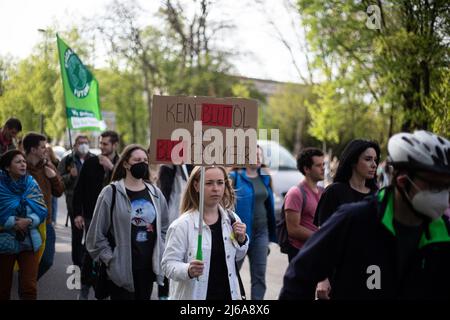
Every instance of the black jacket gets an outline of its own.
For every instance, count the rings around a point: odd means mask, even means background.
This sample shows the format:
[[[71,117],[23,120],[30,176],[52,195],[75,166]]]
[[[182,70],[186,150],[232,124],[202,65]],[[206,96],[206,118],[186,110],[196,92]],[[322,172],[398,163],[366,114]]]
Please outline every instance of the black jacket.
[[[92,219],[92,217],[98,197],[103,187],[109,184],[111,179],[112,171],[105,172],[104,167],[100,165],[98,156],[94,156],[86,160],[83,165],[76,185],[74,190],[73,199],[73,207],[74,217],[81,215],[86,219]],[[116,155],[113,161],[113,164],[117,163],[119,157]]]
[[[73,156],[71,153],[66,156],[62,158],[58,166],[58,170],[63,180],[65,187],[65,192],[66,202],[68,213],[71,217],[73,214],[73,198],[74,190],[81,172],[83,164],[82,164],[78,154],[75,152]],[[75,165],[79,174],[77,177],[73,177],[70,173],[70,171],[74,163],[75,159]],[[85,161],[92,157],[95,157],[95,155],[89,152],[85,157]]]
[[[396,263],[396,238],[393,223],[393,189],[383,189],[376,195],[357,203],[344,205],[308,240],[303,248],[290,264],[284,278],[284,284],[280,294],[280,299],[313,299],[317,283],[327,278],[331,280],[331,299],[395,299],[399,298],[414,299],[450,299],[450,225],[445,217],[428,224],[429,238],[424,231],[419,244],[402,275],[398,273]],[[374,273],[369,266],[378,266],[380,271],[381,289],[369,289],[368,284]]]

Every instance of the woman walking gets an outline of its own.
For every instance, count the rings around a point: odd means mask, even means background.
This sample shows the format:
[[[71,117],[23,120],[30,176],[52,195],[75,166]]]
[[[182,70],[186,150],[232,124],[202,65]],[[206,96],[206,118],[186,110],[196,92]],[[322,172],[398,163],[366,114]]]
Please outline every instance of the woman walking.
[[[112,183],[103,189],[97,201],[93,217],[87,236],[86,247],[93,260],[100,260],[107,265],[107,272],[111,282],[111,300],[150,300],[154,280],[163,285],[163,274],[160,267],[167,227],[166,211],[168,206],[162,193],[157,187],[145,181],[150,181],[147,151],[139,145],[129,145],[124,150],[112,173]]]

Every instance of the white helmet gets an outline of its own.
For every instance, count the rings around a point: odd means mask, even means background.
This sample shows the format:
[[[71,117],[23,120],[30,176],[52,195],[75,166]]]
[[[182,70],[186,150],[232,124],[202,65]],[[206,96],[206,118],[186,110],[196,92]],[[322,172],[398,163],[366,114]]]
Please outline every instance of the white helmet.
[[[450,142],[446,139],[427,131],[422,130],[420,131],[415,131],[414,134],[408,133],[400,133],[396,134],[390,138],[388,144],[389,162],[396,168],[414,169],[434,172],[439,173],[450,174]]]

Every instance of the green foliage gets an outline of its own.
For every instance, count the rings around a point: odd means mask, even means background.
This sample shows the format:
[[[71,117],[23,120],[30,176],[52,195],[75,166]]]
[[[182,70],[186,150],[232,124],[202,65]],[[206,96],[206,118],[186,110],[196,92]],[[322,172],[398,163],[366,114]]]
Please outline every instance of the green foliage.
[[[303,144],[307,143],[306,136],[307,124],[310,120],[310,116],[308,111],[307,104],[308,99],[312,99],[311,87],[295,84],[289,84],[279,88],[278,92],[268,99],[268,106],[264,116],[267,119],[269,128],[280,130],[280,143],[287,147],[289,150],[294,150],[297,141]]]
[[[450,126],[447,118],[437,120],[436,115],[448,109],[448,98],[442,85],[443,74],[448,71],[449,55],[448,35],[450,28],[450,3],[445,0],[430,1],[422,0],[391,1],[319,0],[297,0],[298,8],[307,31],[307,39],[315,54],[314,66],[322,71],[329,83],[316,90],[320,97],[317,103],[310,106],[309,111],[315,115],[309,132],[319,139],[330,142],[345,141],[348,137],[364,132],[365,136],[378,137],[383,141],[390,135],[399,130],[412,130],[418,128],[441,130]],[[366,11],[370,5],[377,5],[380,10],[378,15],[379,29],[367,28],[366,23],[369,17]],[[347,127],[345,132],[337,128],[348,118],[348,114],[352,114],[352,119],[358,122],[345,123]],[[365,124],[361,123],[365,118],[366,111],[370,122]],[[334,88],[346,95],[334,94]],[[370,14],[371,22],[377,13]],[[377,134],[377,130],[383,131],[383,135]],[[444,100],[435,98],[445,96]]]
[[[449,97],[450,89],[450,71],[448,68],[445,73],[444,73],[436,91],[432,93],[430,98],[426,101],[425,106],[428,112],[432,131],[438,134],[442,135],[446,137],[450,137],[450,95]]]
[[[121,140],[122,144],[139,143],[146,147],[148,138],[147,131],[148,115],[142,93],[142,84],[138,76],[131,72],[117,70],[103,69],[95,71],[98,80],[101,85],[101,102],[102,110],[114,111],[116,115],[115,124],[116,122],[116,130],[121,134]]]

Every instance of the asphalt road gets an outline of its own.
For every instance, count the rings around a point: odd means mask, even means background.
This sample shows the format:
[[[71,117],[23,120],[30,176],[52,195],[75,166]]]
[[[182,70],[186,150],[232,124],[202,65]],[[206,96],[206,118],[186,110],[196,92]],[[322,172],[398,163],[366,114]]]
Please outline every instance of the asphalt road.
[[[78,290],[68,288],[67,281],[72,273],[67,273],[68,266],[72,265],[71,256],[71,234],[70,227],[65,227],[66,212],[65,197],[58,198],[58,213],[57,222],[55,226],[56,234],[56,252],[53,267],[38,281],[38,300],[77,300]],[[268,258],[268,263],[266,277],[267,289],[265,299],[270,300],[276,300],[282,285],[282,279],[288,264],[287,255],[281,254],[277,245],[272,243],[270,246],[271,252]],[[248,299],[250,299],[250,279],[248,259],[246,259],[241,270],[241,276],[246,292]],[[18,299],[17,288],[17,272],[14,276],[14,281],[11,296],[12,299]],[[155,285],[151,299],[157,299],[157,290]],[[90,299],[95,299],[91,291]]]

